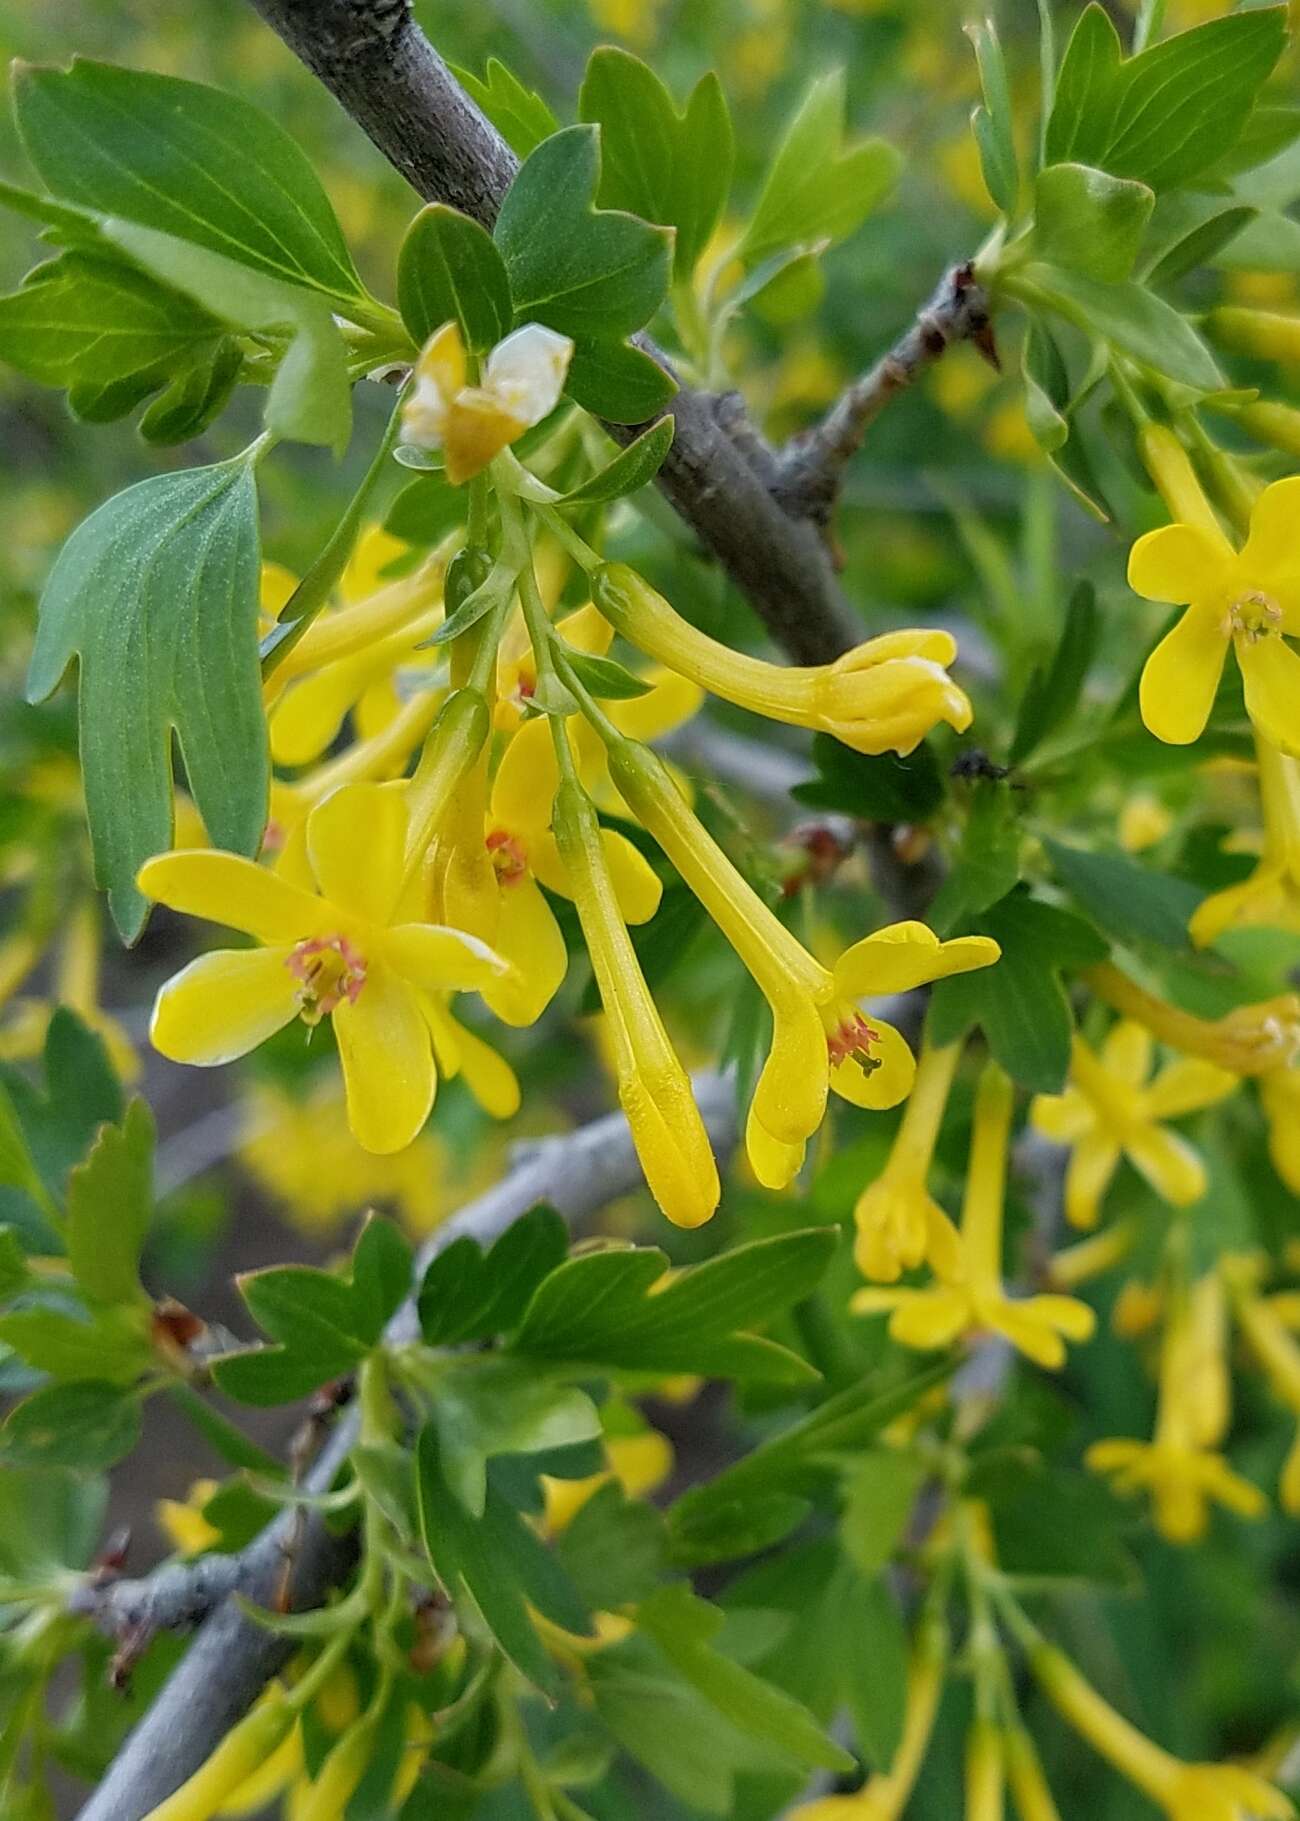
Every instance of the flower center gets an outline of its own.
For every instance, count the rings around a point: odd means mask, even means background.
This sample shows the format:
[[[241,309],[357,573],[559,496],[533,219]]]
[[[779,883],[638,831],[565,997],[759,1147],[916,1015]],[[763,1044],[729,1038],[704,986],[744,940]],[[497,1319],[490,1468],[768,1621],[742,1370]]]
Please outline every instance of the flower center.
[[[299,983],[299,1013],[308,1026],[315,1026],[344,1000],[355,1003],[366,981],[367,962],[342,935],[307,939],[297,943],[285,963]]]
[[[518,838],[505,829],[494,829],[486,836],[485,843],[500,883],[506,885],[517,883],[527,873],[527,861],[523,846]]]
[[[879,1041],[879,1032],[871,1026],[860,1013],[854,1013],[841,1019],[837,1026],[827,1034],[827,1045],[830,1064],[833,1068],[851,1060],[857,1062],[865,1074],[871,1074],[881,1066],[881,1057],[871,1055],[871,1045]]]
[[[1260,590],[1255,590],[1240,597],[1231,603],[1228,610],[1225,629],[1229,635],[1240,635],[1251,643],[1281,631],[1282,609],[1274,598]]]

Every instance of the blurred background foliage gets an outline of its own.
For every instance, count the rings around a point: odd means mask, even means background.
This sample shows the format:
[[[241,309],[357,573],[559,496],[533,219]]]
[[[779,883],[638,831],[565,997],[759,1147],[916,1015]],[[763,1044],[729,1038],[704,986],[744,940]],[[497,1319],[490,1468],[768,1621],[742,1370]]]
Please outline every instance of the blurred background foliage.
[[[146,448],[128,421],[91,429],[70,419],[63,398],[3,369],[0,379],[0,873],[11,882],[37,863],[63,937],[47,967],[0,1016],[0,1059],[23,1059],[40,1039],[43,1001],[60,993],[109,1036],[118,1061],[142,1074],[162,1132],[163,1219],[154,1237],[153,1275],[215,1319],[235,1316],[229,1274],[276,1258],[329,1256],[367,1204],[389,1208],[418,1236],[500,1170],[510,1143],[594,1114],[604,1101],[594,1033],[577,1020],[586,980],[571,976],[564,1007],[508,1042],[526,1110],[505,1124],[488,1120],[456,1082],[443,1092],[427,1135],[399,1159],[370,1158],[356,1146],[313,1069],[326,1033],[306,1052],[298,1025],[235,1072],[180,1071],[148,1052],[143,1038],[152,992],[184,945],[164,916],[129,955],[108,944],[101,981],[76,778],[72,706],[66,695],[37,710],[20,701],[38,589],[63,538],[100,500],[161,468],[223,458],[255,433],[255,401],[246,396],[196,446]],[[884,134],[905,154],[898,190],[813,281],[785,288],[732,335],[730,364],[761,422],[777,438],[807,423],[902,330],[945,266],[975,250],[993,218],[968,124],[978,82],[959,4],[942,0],[465,0],[415,9],[447,59],[475,71],[496,55],[570,119],[589,48],[614,40],[646,57],[679,96],[703,69],[716,68],[732,101],[737,131],[736,198],[750,198],[779,128],[811,77],[837,64],[847,69],[850,131]],[[1123,583],[1123,551],[1149,509],[1135,480],[1113,482],[1132,519],[1115,530],[1088,520],[1043,467],[1024,420],[1013,344],[1001,377],[961,346],[877,424],[849,477],[839,523],[846,592],[867,626],[949,624],[960,634],[962,681],[977,699],[976,735],[999,732],[1034,658],[1052,646],[1071,584],[1090,576],[1105,608],[1100,689],[1118,691],[1148,638]],[[1297,1710],[1300,1564],[1294,1521],[1275,1514],[1251,1527],[1221,1518],[1200,1548],[1179,1551],[1103,1499],[1046,1520],[1077,1532],[1078,1579],[1056,1559],[1062,1641],[1115,1700],[1171,1748],[1192,1758],[1250,1749]],[[366,283],[385,298],[412,199],[407,189],[242,0],[153,5],[112,0],[0,4],[0,49],[9,57],[64,61],[72,51],[228,86],[269,110],[316,162]],[[1130,1310],[1115,1334],[1103,1290],[1101,1334],[1050,1384],[1022,1369],[999,1423],[1001,1439],[1072,1459],[1096,1436],[1146,1433],[1152,1372]],[[377,388],[362,387],[354,445],[341,463],[301,445],[282,449],[262,477],[264,553],[299,572],[321,545],[368,458],[388,403]],[[740,1184],[706,1238],[670,1235],[678,1257],[815,1218],[840,1219],[887,1149],[896,1116],[842,1113],[835,1146],[798,1209]],[[690,1061],[707,1057],[738,1001],[739,974],[720,942],[689,914],[672,929],[668,1017]],[[144,1446],[117,1475],[112,1511],[136,1526],[140,1561],[165,1547],[150,1510],[214,1466],[199,1444],[152,1412]],[[748,610],[660,520],[655,504],[624,547],[702,625],[752,639]],[[1126,1821],[1150,1812],[1040,1705],[1032,1720],[1066,1816]],[[958,1812],[966,1690],[954,1684],[909,1815],[936,1821]],[[1083,811],[1143,847],[1166,840],[1166,818],[1113,770],[1087,774]],[[1271,1485],[1288,1438],[1263,1390],[1245,1383],[1238,1427],[1242,1470]],[[662,1407],[654,1415],[676,1439],[682,1478],[694,1477],[737,1425],[733,1413]],[[1202,299],[1295,307],[1295,273],[1197,274]],[[1006,0],[1000,20],[1012,72],[1032,121],[1038,17],[1029,0]],[[887,1348],[879,1323],[805,1337],[834,1383]],[[1261,1169],[1249,1184],[1277,1237],[1300,1247],[1296,1205]],[[24,224],[0,223],[0,282],[15,285],[34,257]],[[818,913],[851,898],[855,926],[870,927],[863,873],[848,867]],[[640,1199],[605,1221],[663,1244],[663,1224]],[[0,170],[22,182],[23,159],[8,116],[0,120]],[[1219,13],[1203,0],[1170,0],[1171,30]],[[1116,1215],[1152,1204],[1131,1172],[1116,1191]],[[954,1120],[941,1158],[958,1175],[968,1127]],[[660,1791],[641,1790],[639,1813],[686,1816]],[[1208,857],[1217,827],[1212,794],[1195,837]],[[711,819],[733,814],[721,787],[703,805]],[[1062,40],[1078,9],[1050,1]],[[848,1260],[829,1300],[851,1290]],[[1144,739],[1143,764],[1170,752]],[[777,877],[780,852],[759,856]]]

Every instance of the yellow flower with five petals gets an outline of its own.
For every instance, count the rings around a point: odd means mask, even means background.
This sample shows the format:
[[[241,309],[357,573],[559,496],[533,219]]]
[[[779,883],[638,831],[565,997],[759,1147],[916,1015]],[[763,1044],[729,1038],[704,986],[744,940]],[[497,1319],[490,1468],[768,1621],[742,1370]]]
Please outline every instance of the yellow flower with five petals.
[[[1194,1204],[1205,1192],[1207,1181],[1204,1165],[1190,1143],[1160,1123],[1214,1104],[1237,1088],[1237,1077],[1203,1059],[1179,1055],[1150,1079],[1154,1045],[1150,1033],[1136,1022],[1120,1021],[1109,1032],[1098,1053],[1076,1035],[1073,1042],[1070,1083],[1062,1095],[1037,1095],[1030,1107],[1030,1122],[1046,1137],[1072,1146],[1065,1182],[1065,1210],[1070,1223],[1085,1230],[1096,1225],[1103,1195],[1125,1155],[1161,1198],[1178,1207]]]
[[[402,920],[408,816],[402,787],[358,784],[340,789],[316,807],[307,820],[305,848],[315,890],[238,856],[213,850],[177,851],[148,860],[138,876],[142,893],[181,912],[223,923],[256,938],[261,947],[205,953],[160,989],[150,1027],[155,1047],[174,1060],[210,1066],[236,1059],[300,1016],[310,1027],[331,1015],[343,1070],[349,1123],[360,1144],[381,1154],[401,1149],[419,1132],[432,1106],[437,1080],[429,997],[452,990],[478,990],[504,973],[507,964],[481,941],[457,929]]]

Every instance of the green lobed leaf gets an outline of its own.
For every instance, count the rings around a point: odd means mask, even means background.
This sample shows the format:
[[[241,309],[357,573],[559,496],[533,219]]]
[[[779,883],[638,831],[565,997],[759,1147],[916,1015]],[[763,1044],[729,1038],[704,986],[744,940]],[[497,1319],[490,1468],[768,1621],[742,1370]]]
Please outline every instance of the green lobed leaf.
[[[1111,514],[1103,502],[1090,458],[1077,430],[1072,413],[1076,404],[1065,362],[1046,322],[1032,316],[1028,322],[1022,350],[1022,374],[1025,384],[1025,411],[1030,430],[1054,470],[1084,509],[1101,522],[1107,522]]]
[[[902,1538],[921,1487],[927,1476],[927,1466],[916,1456],[897,1449],[875,1448],[864,1451],[846,1476],[844,1505],[838,1529],[844,1552],[864,1576],[873,1577],[888,1564]]]
[[[643,326],[662,302],[668,287],[672,234],[623,212],[597,209],[594,203],[602,171],[598,128],[583,124],[561,130],[540,144],[523,163],[502,205],[493,234],[508,270],[517,322],[538,321],[574,337],[617,341]]]
[[[459,322],[467,349],[484,355],[509,332],[512,319],[511,286],[502,257],[488,232],[466,215],[444,204],[431,204],[415,216],[406,233],[397,259],[397,302],[403,321],[418,347],[449,319]]]
[[[428,474],[413,480],[399,491],[389,507],[384,520],[384,529],[396,538],[418,545],[431,545],[439,541],[446,532],[465,521],[465,499],[463,490],[451,487],[443,474]]]
[[[224,409],[243,369],[243,354],[236,340],[226,336],[209,352],[201,353],[187,366],[179,370],[158,397],[154,399],[142,415],[138,428],[146,443],[165,446],[189,440],[199,435]]]
[[[937,932],[946,935],[1005,896],[1016,884],[1020,875],[1020,833],[1012,790],[1003,779],[976,779],[961,841],[953,862],[926,916]]]
[[[153,1359],[145,1318],[139,1310],[128,1313],[119,1307],[100,1310],[88,1319],[42,1304],[0,1315],[0,1340],[34,1369],[60,1380],[101,1380],[124,1386],[133,1384]]]
[[[1154,871],[1122,853],[1086,850],[1044,836],[1043,847],[1060,882],[1099,925],[1121,941],[1149,942],[1176,950],[1187,948],[1189,919],[1204,894],[1187,880]]]
[[[0,1576],[12,1581],[36,1582],[68,1568],[80,1570],[88,1564],[101,1532],[107,1500],[107,1482],[63,1468],[22,1468],[8,1464],[0,1477]]]
[[[238,95],[182,79],[78,58],[66,70],[20,64],[14,78],[14,104],[23,144],[36,169],[55,196],[101,215],[116,217],[186,240],[270,277],[342,297],[365,297],[330,204],[308,159],[275,121]]]
[[[662,418],[630,443],[602,469],[573,488],[556,503],[562,506],[584,506],[612,501],[634,493],[651,480],[663,464],[674,439],[675,421],[671,415]]]
[[[659,416],[679,389],[676,380],[644,350],[629,343],[602,339],[594,339],[576,344],[566,382],[566,392],[578,405],[612,423],[641,424]]]
[[[1048,262],[1068,267],[1098,281],[1113,283],[1129,278],[1155,203],[1155,193],[1145,184],[1115,177],[1088,165],[1065,162],[1044,167],[1036,178],[1033,242],[1037,254]]]
[[[180,743],[189,787],[215,845],[254,855],[265,827],[270,769],[257,652],[259,546],[255,487],[250,463],[240,459],[211,467],[155,476],[121,493],[94,512],[65,543],[41,595],[39,628],[28,679],[28,700],[40,701],[53,692],[75,654],[79,659],[80,748],[96,878],[107,890],[114,919],[127,941],[139,935],[148,909],[134,882],[141,863],[171,845],[173,820],[172,731]]]
[[[1009,754],[1012,765],[1022,762],[1049,736],[1067,723],[1077,706],[1099,641],[1101,622],[1093,585],[1081,580],[1071,594],[1057,647],[1048,665],[1034,668],[1021,700]]]
[[[482,1515],[487,1488],[486,1463],[491,1456],[540,1453],[598,1439],[602,1433],[599,1412],[584,1391],[556,1383],[530,1363],[499,1356],[470,1358],[441,1375],[434,1386],[433,1413],[441,1445],[443,1470],[461,1503],[476,1516]]]
[[[467,70],[453,66],[453,73],[488,119],[498,130],[518,157],[525,158],[545,139],[557,131],[559,123],[551,109],[539,94],[526,88],[498,58],[489,57],[482,78]]]
[[[938,811],[946,796],[945,785],[933,748],[924,741],[904,758],[896,754],[868,755],[857,753],[830,735],[815,734],[811,752],[819,774],[816,778],[793,788],[791,795],[801,803],[883,823],[925,822]]]
[[[844,150],[845,76],[841,68],[812,83],[772,158],[755,211],[736,253],[751,268],[783,248],[842,240],[852,234],[893,187],[902,162],[896,150],[882,139],[866,139]]]
[[[454,1346],[468,1341],[492,1338],[517,1326],[539,1284],[563,1263],[568,1251],[568,1232],[562,1217],[549,1207],[539,1206],[512,1223],[485,1254],[472,1236],[461,1236],[436,1256],[427,1269],[419,1291],[418,1306],[423,1338],[429,1346]]]
[[[557,1538],[557,1554],[582,1598],[595,1610],[611,1610],[650,1596],[667,1567],[668,1543],[663,1516],[647,1502],[629,1499],[616,1481],[610,1479],[587,1498]]]
[[[1201,393],[1222,389],[1224,378],[1203,340],[1185,316],[1137,282],[1104,283],[1060,266],[1031,261],[1012,283],[1029,302],[1044,305],[1089,335],[1105,339],[1146,366]]]
[[[23,1136],[49,1195],[57,1198],[63,1195],[69,1170],[82,1160],[98,1127],[103,1123],[119,1124],[125,1113],[120,1086],[109,1062],[104,1042],[67,1007],[56,1007],[47,1029],[43,1053],[44,1093],[16,1068],[0,1068],[0,1073],[22,1130]]]
[[[72,1171],[68,1185],[66,1234],[70,1267],[81,1291],[92,1304],[137,1306],[147,1301],[138,1276],[139,1259],[153,1212],[153,1168],[156,1127],[148,1104],[138,1096],[129,1103],[122,1126],[103,1125],[85,1162]]]
[[[735,144],[728,106],[717,77],[711,72],[700,79],[680,113],[664,83],[643,61],[624,49],[601,45],[590,56],[579,95],[578,117],[601,128],[602,171],[598,200],[602,208],[625,209],[647,221],[675,229],[674,271],[679,281],[688,279],[719,221],[729,193]]]
[[[33,1393],[13,1408],[0,1431],[0,1457],[7,1467],[74,1467],[86,1473],[113,1465],[132,1451],[140,1433],[140,1399],[134,1392],[104,1381],[89,1379],[48,1386]]]
[[[545,1279],[533,1296],[512,1344],[519,1354],[603,1370],[687,1372],[742,1378],[798,1379],[810,1370],[789,1351],[743,1330],[766,1321],[808,1295],[826,1269],[839,1237],[833,1229],[811,1229],[750,1243],[678,1273],[660,1287],[669,1261],[655,1248],[612,1248],[569,1259]]]
[[[40,1174],[10,1095],[0,1082],[0,1187],[17,1189],[27,1195],[45,1214],[54,1213],[54,1205]]]
[[[31,1284],[32,1276],[27,1263],[27,1257],[18,1234],[11,1225],[0,1225],[0,1301],[6,1302]],[[0,1186],[5,1186],[1,1177]]]
[[[768,1550],[783,1541],[811,1514],[810,1501],[790,1493],[770,1492],[724,1505],[707,1508],[694,1518],[689,1515],[675,1520],[671,1531],[673,1563],[680,1568],[693,1569],[718,1563],[729,1563]]]
[[[1252,206],[1231,203],[1221,195],[1177,192],[1162,198],[1157,206],[1145,244],[1143,261],[1145,282],[1156,288],[1170,286],[1198,265],[1208,264],[1255,219],[1259,211]]]

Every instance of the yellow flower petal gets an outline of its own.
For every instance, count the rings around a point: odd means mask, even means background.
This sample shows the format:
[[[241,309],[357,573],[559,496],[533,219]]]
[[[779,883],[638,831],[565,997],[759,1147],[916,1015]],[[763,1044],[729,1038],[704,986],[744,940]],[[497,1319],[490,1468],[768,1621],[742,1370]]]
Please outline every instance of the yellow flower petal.
[[[1199,1200],[1206,1190],[1207,1178],[1203,1163],[1187,1141],[1165,1128],[1152,1125],[1139,1128],[1125,1142],[1126,1154],[1159,1196],[1175,1206],[1187,1206]]]
[[[751,1104],[746,1126],[745,1140],[747,1157],[756,1178],[763,1187],[776,1191],[784,1190],[798,1173],[803,1163],[806,1147],[804,1142],[786,1143],[775,1137],[763,1127]]]
[[[890,1318],[889,1333],[897,1343],[920,1349],[930,1349],[948,1345],[969,1325],[972,1312],[969,1299],[965,1292],[955,1287],[945,1287],[911,1294],[896,1306]],[[854,1300],[854,1306],[859,1308],[862,1292]]]
[[[1252,510],[1248,537],[1240,555],[1241,568],[1256,576],[1268,592],[1286,596],[1300,585],[1300,476],[1291,476],[1270,484],[1259,497]],[[1288,631],[1300,631],[1300,626],[1289,624]]]
[[[483,389],[466,387],[449,406],[443,433],[447,478],[454,487],[480,473],[497,454],[517,438],[528,425],[516,415],[505,408],[492,393]]]
[[[1112,1027],[1101,1046],[1100,1054],[1104,1067],[1129,1086],[1137,1088],[1145,1084],[1149,1077],[1155,1041],[1145,1027],[1131,1020],[1121,1020]]]
[[[1064,1194],[1066,1217],[1077,1228],[1089,1230],[1096,1226],[1099,1217],[1101,1200],[1114,1175],[1120,1159],[1120,1146],[1106,1132],[1085,1133],[1077,1142],[1067,1165]]]
[[[395,972],[419,988],[432,992],[476,990],[506,973],[507,963],[483,942],[466,932],[438,925],[412,923],[389,928],[382,936],[382,953]]]
[[[382,925],[391,916],[402,886],[407,815],[405,798],[400,786],[346,785],[319,803],[307,819],[307,846],[312,868],[324,897],[351,914]]]
[[[1300,655],[1278,635],[1267,635],[1254,639],[1242,635],[1235,640],[1238,661],[1242,674],[1247,712],[1254,726],[1269,743],[1291,756],[1300,756]]]
[[[439,1042],[441,1031],[448,1025],[453,1027],[456,1052],[456,1066],[447,1070],[448,1074],[459,1073],[478,1104],[495,1119],[509,1119],[518,1111],[521,1099],[519,1083],[513,1070],[501,1055],[473,1031],[460,1024],[439,1007],[438,1022],[434,1024],[435,1043]]]
[[[354,1001],[343,999],[332,1015],[344,1076],[349,1124],[359,1143],[368,1151],[385,1154],[401,1150],[417,1136],[434,1102],[436,1079],[430,1033],[414,991],[382,962],[371,961],[364,984]]]
[[[496,951],[511,965],[511,973],[486,982],[479,990],[492,1011],[506,1023],[517,1027],[534,1023],[554,997],[567,971],[568,957],[562,932],[548,903],[533,878],[520,877],[502,889],[495,938]]]
[[[641,697],[610,701],[605,706],[611,720],[627,737],[647,743],[660,738],[692,718],[704,701],[704,691],[697,683],[667,668],[656,666],[643,672],[643,679],[653,686]]]
[[[1143,722],[1156,737],[1170,744],[1189,744],[1201,735],[1212,707],[1227,650],[1222,614],[1216,606],[1197,605],[1188,609],[1150,654],[1142,673],[1139,695]]]
[[[1147,1091],[1146,1104],[1151,1114],[1158,1119],[1178,1117],[1214,1104],[1233,1092],[1240,1084],[1238,1077],[1202,1059],[1181,1055],[1162,1069]]]
[[[386,581],[383,571],[409,551],[410,547],[378,523],[369,523],[361,532],[338,585],[339,598],[346,604],[351,605],[378,590]]]
[[[755,1088],[752,1112],[764,1133],[785,1146],[798,1149],[801,1160],[804,1141],[819,1127],[825,1111],[828,1081],[828,1066],[825,1030],[816,1007],[805,996],[791,992],[774,1008],[772,1044]]]
[[[225,925],[269,942],[289,943],[321,930],[330,913],[319,898],[251,860],[216,850],[180,850],[147,860],[136,878],[141,893],[182,913]]]
[[[645,858],[626,837],[614,830],[601,829],[601,840],[607,865],[620,911],[628,924],[641,924],[647,922],[656,914],[662,895],[662,883]]]
[[[491,792],[490,821],[509,831],[530,835],[547,831],[551,818],[551,809],[559,779],[558,764],[548,717],[538,716],[522,723],[509,742],[501,758]]]
[[[687,1077],[680,1067],[672,1073],[664,1073],[652,1082],[641,1072],[623,1074],[618,1083],[618,1094],[650,1192],[669,1221],[682,1228],[694,1228],[710,1220],[717,1207],[721,1192],[714,1156]]]
[[[334,663],[317,673],[292,683],[280,696],[269,716],[271,754],[277,765],[294,767],[308,765],[320,757],[335,739],[348,712],[366,685],[368,667],[355,659]]]
[[[910,1092],[915,1073],[915,1060],[905,1040],[893,1026],[872,1016],[869,1023],[878,1040],[872,1044],[872,1056],[878,1064],[869,1073],[852,1057],[832,1067],[830,1073],[830,1088],[853,1105],[872,1110],[886,1109],[898,1104]]]
[[[215,951],[199,957],[164,985],[157,996],[149,1032],[154,1047],[174,1061],[214,1067],[248,1053],[292,1020],[300,1009],[299,983],[286,965],[291,951],[287,946],[237,951]]]
[[[998,943],[986,937],[963,937],[943,942],[922,922],[908,921],[889,925],[851,946],[840,958],[834,971],[837,994],[852,999],[903,992],[938,979],[990,965],[1000,954]]]
[[[1208,531],[1192,525],[1176,523],[1155,529],[1139,538],[1130,551],[1127,579],[1131,589],[1147,600],[1180,605],[1203,599],[1214,590],[1221,574],[1233,557],[1226,540],[1212,536]]]
[[[1074,1143],[1096,1124],[1096,1114],[1087,1099],[1075,1088],[1067,1087],[1063,1094],[1039,1094],[1034,1097],[1029,1108],[1030,1124],[1047,1138],[1060,1143]]]

